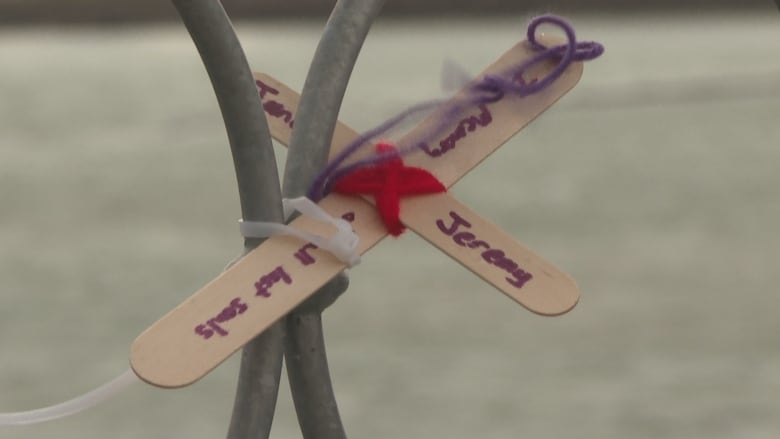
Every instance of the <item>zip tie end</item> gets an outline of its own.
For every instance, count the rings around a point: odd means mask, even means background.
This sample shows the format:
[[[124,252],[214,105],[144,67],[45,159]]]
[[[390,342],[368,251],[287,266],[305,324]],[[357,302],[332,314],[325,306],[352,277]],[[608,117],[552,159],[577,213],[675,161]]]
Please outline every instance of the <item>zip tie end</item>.
[[[329,252],[349,267],[353,267],[361,262],[361,258],[357,250],[359,238],[354,232],[350,223],[340,218],[333,217],[311,200],[305,197],[290,199],[283,199],[284,214],[287,219],[294,210],[315,220],[332,224],[337,230],[333,236],[328,239],[321,236],[299,230],[286,224],[239,220],[239,229],[242,235],[247,238],[264,238],[276,235],[291,235],[312,243],[324,250]]]

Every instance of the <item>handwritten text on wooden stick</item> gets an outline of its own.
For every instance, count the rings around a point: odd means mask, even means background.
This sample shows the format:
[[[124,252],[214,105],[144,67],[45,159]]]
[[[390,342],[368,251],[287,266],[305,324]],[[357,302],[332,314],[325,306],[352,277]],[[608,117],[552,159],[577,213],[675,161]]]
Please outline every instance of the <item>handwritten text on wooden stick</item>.
[[[332,256],[317,249],[307,249],[317,262],[304,265],[296,255],[305,244],[295,238],[283,236],[270,238],[151,326],[135,340],[131,349],[131,367],[141,379],[161,387],[179,387],[188,385],[199,379],[304,300],[344,268],[344,264]],[[489,129],[477,130],[458,140],[457,147],[438,157],[420,152],[404,157],[410,164],[431,170],[445,185],[450,186],[575,85],[582,71],[581,65],[575,63],[551,86],[542,92],[523,99],[508,98],[488,105],[493,121]],[[478,274],[528,308],[538,313],[554,315],[571,309],[579,294],[568,277],[534,259],[534,255],[511,252],[512,260],[535,277],[519,289],[505,290],[507,270],[498,270],[475,253],[455,259],[474,271],[476,264],[485,264],[492,270],[480,270]],[[477,225],[477,216],[461,205],[449,206],[443,200],[458,203],[450,197],[433,200],[427,196],[402,200],[402,219],[405,224],[452,255],[471,250],[460,246],[438,228],[436,221],[447,218],[452,210],[469,219],[474,232],[487,242],[506,242],[506,236],[489,236],[486,225]],[[334,217],[354,213],[353,228],[360,238],[358,253],[364,253],[387,235],[371,205],[362,199],[333,194],[322,200],[319,205]],[[525,44],[519,44],[505,54],[484,73],[500,73],[510,65],[517,65],[534,54]],[[283,280],[273,283],[268,297],[258,296],[255,283],[281,266],[290,280],[289,284]],[[330,226],[300,216],[291,224],[304,231],[322,235],[332,233]],[[269,126],[289,128],[294,121],[295,107],[285,106],[289,119],[280,107],[274,109],[278,117],[269,118]],[[195,332],[199,325],[209,325],[210,320],[229,335],[207,338]],[[334,139],[333,153],[348,142],[352,133],[342,130]],[[414,206],[428,198],[437,209]],[[540,75],[552,66],[540,66]],[[429,119],[422,124],[435,123],[435,119]],[[225,322],[217,321],[221,313]],[[414,129],[407,137],[414,138]],[[509,247],[500,247],[509,254]],[[231,305],[238,297],[238,306]]]

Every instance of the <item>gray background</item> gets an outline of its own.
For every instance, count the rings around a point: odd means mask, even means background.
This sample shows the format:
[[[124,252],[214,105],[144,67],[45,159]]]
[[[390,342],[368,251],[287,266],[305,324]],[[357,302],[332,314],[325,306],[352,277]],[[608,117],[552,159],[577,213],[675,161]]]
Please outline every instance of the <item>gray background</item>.
[[[581,37],[604,42],[607,54],[587,66],[579,87],[456,186],[456,196],[573,275],[583,291],[580,305],[568,315],[549,319],[530,314],[411,234],[384,242],[352,272],[352,287],[325,316],[332,373],[342,413],[351,437],[534,438],[776,438],[780,433],[780,363],[777,272],[780,253],[779,198],[780,25],[774,4],[749,14],[571,17]],[[242,247],[235,223],[239,214],[233,171],[217,106],[194,48],[182,26],[175,24],[120,28],[20,28],[0,31],[0,411],[34,408],[75,396],[123,372],[130,344],[140,331],[220,272]],[[382,20],[368,38],[343,107],[341,120],[364,130],[415,101],[440,96],[440,69],[447,58],[476,73],[521,37],[529,14],[509,18]],[[47,425],[0,429],[0,438],[212,438],[225,436],[238,368],[234,358],[187,390],[164,391],[139,384],[93,411]],[[238,26],[252,65],[300,88],[323,23],[282,21]],[[288,389],[283,385],[273,437],[299,437]]]
[[[772,0],[546,0],[387,0],[383,9],[383,16],[411,17],[428,16],[434,19],[444,17],[507,14],[520,14],[532,11],[539,13],[554,11],[559,14],[568,14],[577,12],[604,13],[674,13],[682,11],[704,13],[715,11],[750,12],[766,11]],[[155,0],[139,0],[119,2],[109,2],[102,0],[0,0],[0,24],[39,23],[84,23],[109,24],[157,21],[162,22],[178,21],[172,2]],[[220,0],[233,19],[298,19],[308,17],[327,17],[334,4],[334,0]]]

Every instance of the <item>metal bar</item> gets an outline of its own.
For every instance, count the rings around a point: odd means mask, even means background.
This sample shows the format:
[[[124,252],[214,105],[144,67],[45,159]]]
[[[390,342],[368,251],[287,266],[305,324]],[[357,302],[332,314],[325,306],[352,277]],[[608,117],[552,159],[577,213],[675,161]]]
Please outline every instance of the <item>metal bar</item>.
[[[316,50],[301,94],[301,98],[290,142],[283,183],[283,192],[286,197],[304,195],[315,176],[326,163],[330,144],[343,98],[352,70],[369,29],[386,0],[339,0],[336,5],[327,23],[321,40]]]
[[[301,430],[305,439],[319,438],[324,439],[346,438],[346,434],[339,413],[330,377],[322,327],[322,312],[348,288],[348,276],[339,275],[288,316],[286,320],[286,330],[288,335],[285,339],[285,361],[291,390]]]
[[[352,70],[369,29],[384,4],[384,0],[339,0],[327,23],[311,64],[304,86],[295,125],[292,134],[282,189],[285,197],[303,196],[316,175],[325,166],[337,117]],[[287,317],[287,336],[285,340],[285,358],[290,385],[303,437],[307,439],[338,439],[347,437],[340,417],[330,377],[325,348],[321,312],[346,290],[348,283],[347,275],[341,274],[325,286],[311,298]]]
[[[196,46],[211,80],[223,117],[232,153],[239,191],[242,216],[246,220],[279,222],[283,221],[278,173],[267,123],[247,60],[230,21],[219,0],[172,0]],[[231,439],[269,438],[278,393],[284,344],[283,324],[279,322],[250,343],[243,349],[237,389],[232,418],[227,437]],[[247,238],[244,243],[245,252],[257,246],[263,240]]]

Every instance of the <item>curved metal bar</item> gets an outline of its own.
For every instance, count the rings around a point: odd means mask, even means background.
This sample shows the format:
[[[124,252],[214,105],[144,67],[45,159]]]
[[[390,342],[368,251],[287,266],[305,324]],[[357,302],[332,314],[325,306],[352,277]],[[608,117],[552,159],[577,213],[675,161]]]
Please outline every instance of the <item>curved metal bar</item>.
[[[219,0],[172,0],[196,46],[211,80],[223,117],[234,161],[243,218],[252,221],[270,221],[279,222],[283,221],[278,173],[267,123],[247,60],[230,21]],[[231,439],[268,438],[273,418],[281,373],[284,331],[281,321],[249,343],[243,350],[237,389],[231,422],[227,437]],[[245,252],[255,247],[263,240],[245,239]]]
[[[325,166],[337,117],[352,70],[369,29],[386,0],[339,0],[330,16],[310,67],[304,86],[295,125],[292,134],[282,189],[286,198],[305,195],[316,174]],[[340,274],[286,318],[285,359],[294,403],[304,439],[346,439],[346,434],[340,417],[330,378],[325,348],[321,312],[348,288],[347,275]]]
[[[332,137],[345,91],[354,65],[366,36],[375,18],[386,0],[339,0],[336,5],[327,23],[322,37],[314,55],[301,95],[300,103],[291,137],[283,184],[283,192],[286,197],[305,195],[313,179],[326,164]]]
[[[318,438],[329,439],[345,438],[346,434],[339,413],[329,372],[322,325],[322,312],[330,305],[347,289],[349,281],[347,276],[339,275],[287,317],[286,322],[286,330],[288,335],[285,339],[285,361],[291,390],[303,438],[308,439]]]

